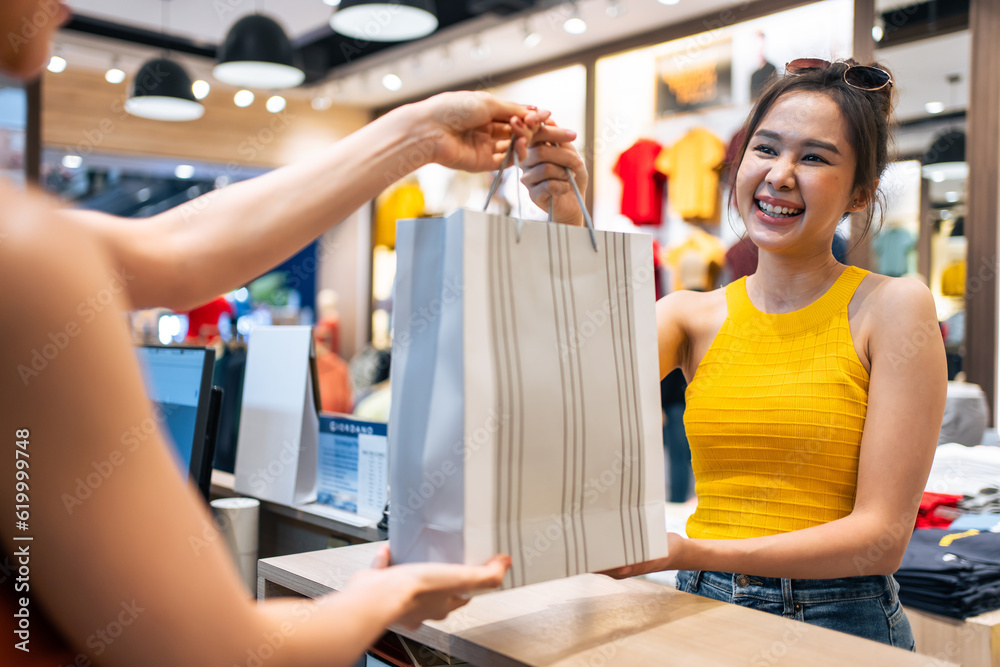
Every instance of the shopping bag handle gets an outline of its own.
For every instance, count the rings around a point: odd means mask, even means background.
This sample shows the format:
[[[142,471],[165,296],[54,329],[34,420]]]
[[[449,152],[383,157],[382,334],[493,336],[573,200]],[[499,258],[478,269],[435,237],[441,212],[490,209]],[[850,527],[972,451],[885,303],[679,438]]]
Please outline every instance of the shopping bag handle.
[[[504,171],[512,161],[515,168],[520,171],[520,167],[516,150],[514,150],[515,142],[512,140],[492,184],[482,210],[486,211],[491,200],[498,190]],[[586,222],[594,251],[598,251],[597,242],[594,224],[575,179],[573,172],[568,166],[564,168]],[[523,224],[520,190],[517,186],[516,191],[517,216],[516,241],[520,243],[521,231]],[[550,197],[548,216],[549,223],[553,221],[552,201]]]

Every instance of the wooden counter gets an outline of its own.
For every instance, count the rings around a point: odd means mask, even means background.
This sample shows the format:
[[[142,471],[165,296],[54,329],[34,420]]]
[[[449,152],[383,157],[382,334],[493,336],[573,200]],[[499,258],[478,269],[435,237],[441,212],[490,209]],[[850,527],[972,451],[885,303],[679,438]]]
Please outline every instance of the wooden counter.
[[[618,581],[599,575],[584,575],[480,596],[442,622],[428,622],[415,631],[393,628],[402,635],[477,666],[570,666],[602,667],[606,665],[735,665],[757,667],[776,665],[861,665],[926,666],[929,658],[877,643],[761,612],[684,593],[640,578]],[[355,572],[369,567],[380,543],[373,543],[259,560],[258,569],[258,597],[262,599],[289,594],[316,597],[342,588]],[[935,667],[954,663],[934,661]]]

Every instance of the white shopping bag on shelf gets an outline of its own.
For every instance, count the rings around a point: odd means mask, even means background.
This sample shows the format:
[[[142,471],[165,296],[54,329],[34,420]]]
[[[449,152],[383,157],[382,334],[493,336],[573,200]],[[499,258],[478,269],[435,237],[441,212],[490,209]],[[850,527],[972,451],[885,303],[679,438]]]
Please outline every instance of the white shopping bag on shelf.
[[[250,337],[245,375],[235,468],[234,491],[256,498],[289,505],[315,501],[319,429],[319,402],[312,328],[307,326],[260,326],[253,330]]]
[[[510,554],[513,562],[503,586],[517,586],[664,557],[667,553],[652,242],[647,235],[596,232],[596,252],[589,230],[465,210],[443,219],[400,220],[397,225],[397,270],[391,374],[390,457],[390,542],[393,562],[439,561],[479,565],[498,552]]]

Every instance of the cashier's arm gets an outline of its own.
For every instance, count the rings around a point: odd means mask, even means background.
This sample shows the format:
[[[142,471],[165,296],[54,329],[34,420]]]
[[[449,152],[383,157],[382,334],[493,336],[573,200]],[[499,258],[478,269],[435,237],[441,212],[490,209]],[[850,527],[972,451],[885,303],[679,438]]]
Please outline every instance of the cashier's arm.
[[[128,304],[113,282],[116,271],[105,247],[84,230],[49,212],[44,205],[0,184],[0,284],[6,285],[0,315],[0,424],[9,457],[0,480],[0,513],[11,518],[0,526],[3,549],[12,558],[18,548],[29,548],[30,586],[17,594],[30,597],[32,623],[43,610],[79,654],[103,665],[240,665],[266,648],[274,665],[351,665],[390,623],[414,625],[427,618],[438,618],[462,604],[464,592],[500,584],[507,562],[499,557],[486,566],[411,565],[368,571],[341,592],[314,602],[256,604],[241,583],[207,511],[194,490],[186,486],[157,428],[122,319]],[[29,498],[28,530],[32,542],[14,541],[15,492],[14,459],[15,439],[22,441]],[[121,635],[94,634],[117,623]]]
[[[772,536],[734,540],[686,539],[672,533],[668,538],[671,555],[663,561],[648,563],[617,573],[624,576],[663,569],[732,571],[761,576],[792,578],[831,578],[894,573],[898,568],[909,539],[933,457],[944,409],[947,375],[943,343],[940,337],[932,295],[923,284],[904,278],[883,279],[868,297],[868,348],[871,365],[868,406],[861,445],[855,507],[850,515],[820,526]],[[661,323],[660,331],[662,352],[665,331]]]
[[[199,305],[252,279],[297,252],[398,179],[425,164],[436,162],[459,169],[481,171],[495,168],[503,157],[512,117],[526,112],[524,106],[503,102],[482,93],[448,93],[396,109],[329,147],[320,157],[278,169],[266,175],[215,191],[147,220],[126,220],[94,212],[67,211],[63,215],[98,234],[114,264],[118,267],[132,305],[137,308],[160,306],[183,309]],[[534,118],[548,117],[546,112],[535,112]]]

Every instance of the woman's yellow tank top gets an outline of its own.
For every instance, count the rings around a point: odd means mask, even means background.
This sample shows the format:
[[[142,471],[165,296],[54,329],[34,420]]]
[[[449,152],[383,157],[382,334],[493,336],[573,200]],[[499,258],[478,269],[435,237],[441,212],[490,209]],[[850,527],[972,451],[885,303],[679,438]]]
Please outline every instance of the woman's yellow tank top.
[[[848,515],[854,506],[860,445],[866,416],[869,377],[854,348],[848,321],[848,304],[867,271],[849,266],[823,296],[802,310],[781,314],[762,313],[750,302],[744,277],[726,287],[727,318],[701,361],[686,391],[685,427],[690,444],[699,507],[686,525],[689,538],[747,538],[782,533],[826,523]]]

